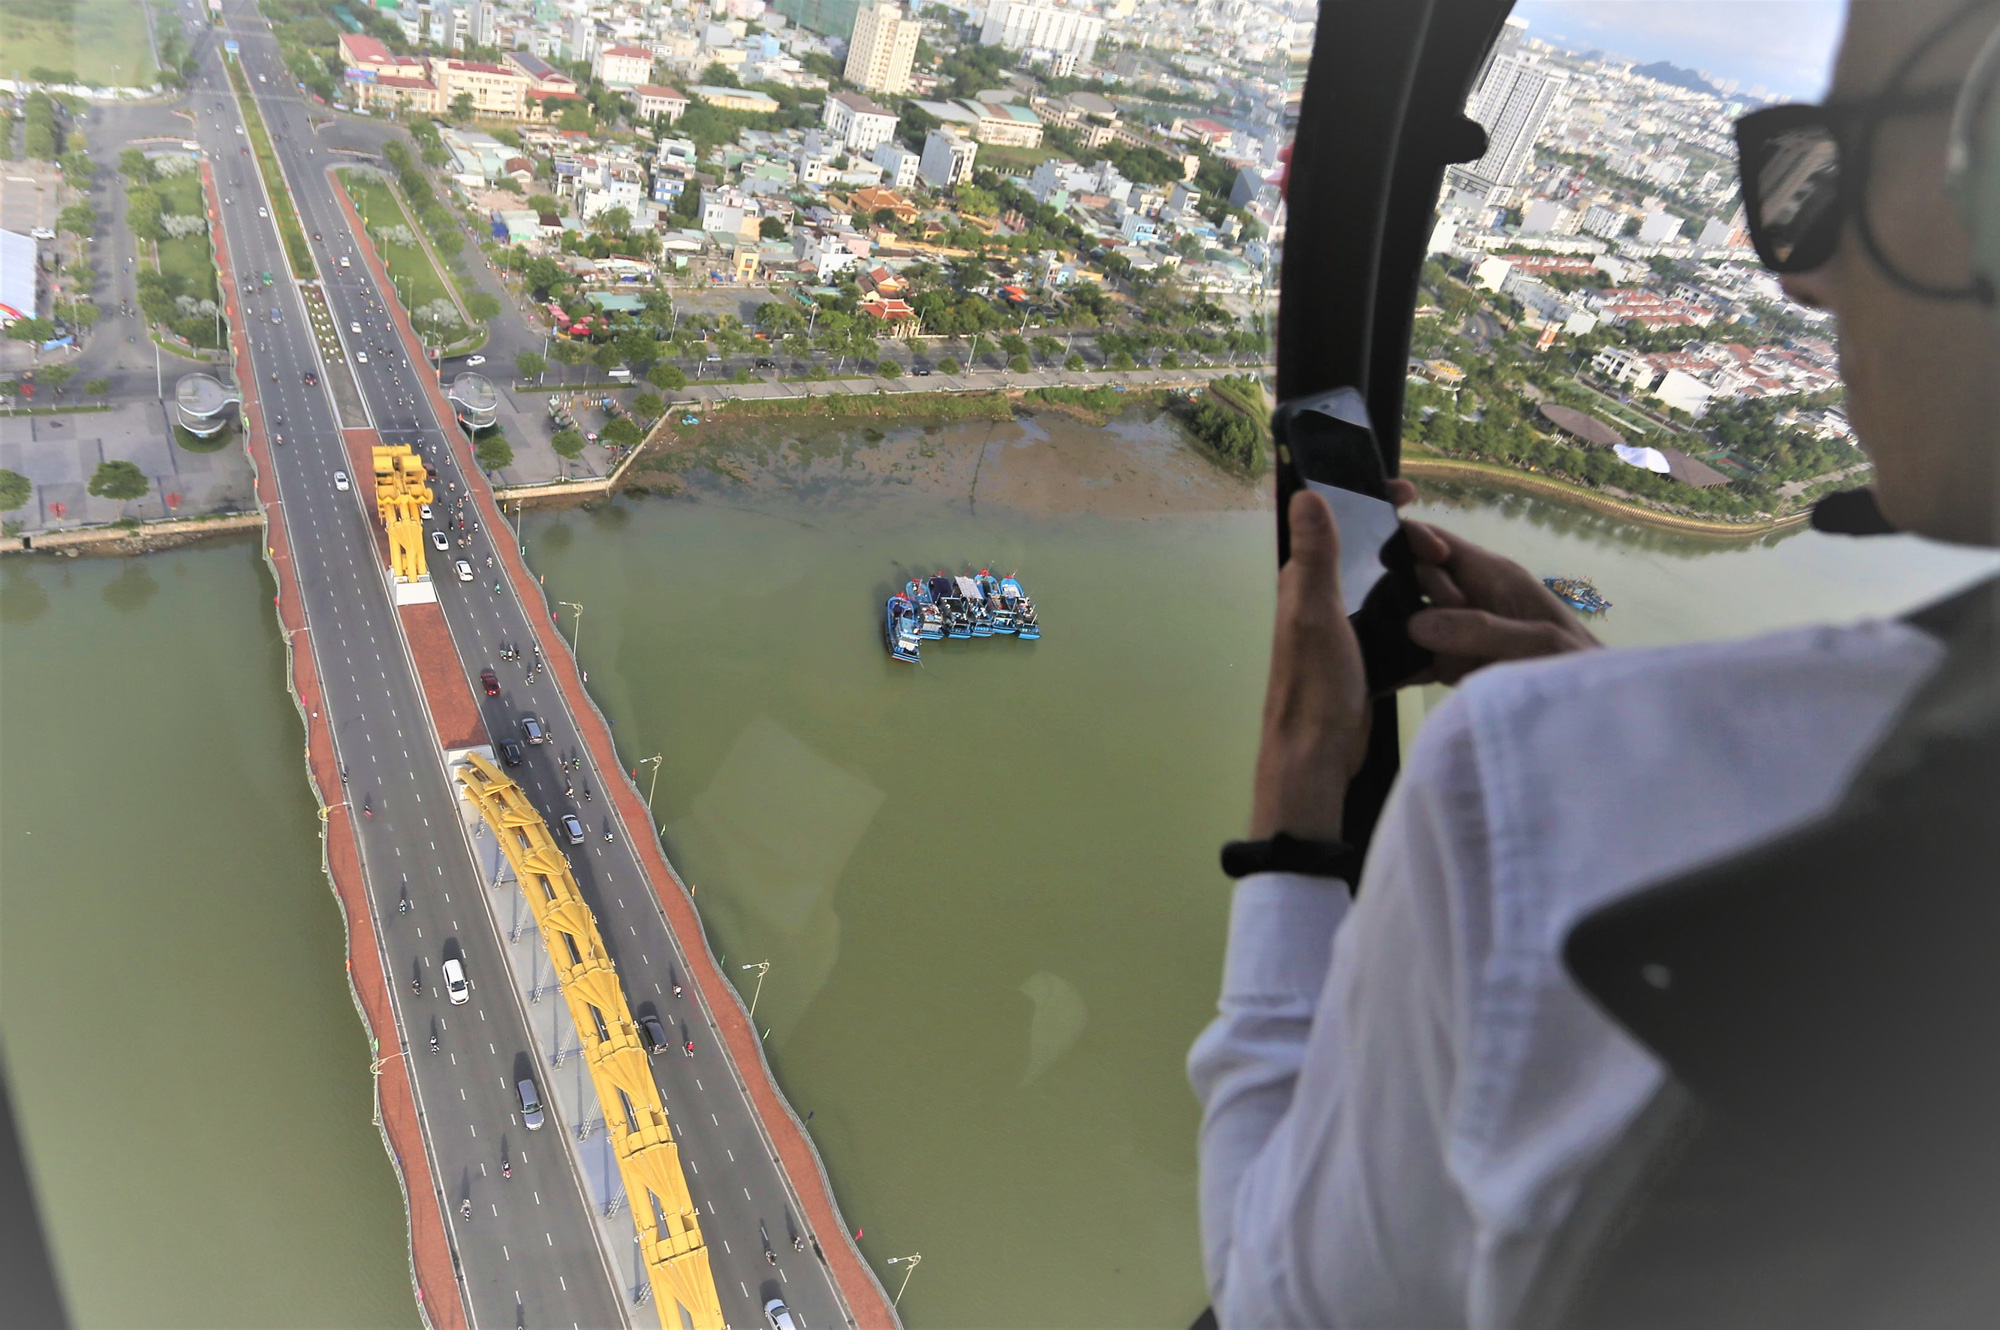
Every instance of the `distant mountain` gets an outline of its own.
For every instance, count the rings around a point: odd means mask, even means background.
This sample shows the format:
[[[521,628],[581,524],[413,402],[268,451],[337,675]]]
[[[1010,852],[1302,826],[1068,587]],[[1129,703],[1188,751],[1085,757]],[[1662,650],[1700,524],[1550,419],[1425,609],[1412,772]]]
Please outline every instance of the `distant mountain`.
[[[1658,61],[1645,65],[1635,66],[1631,72],[1635,75],[1652,79],[1661,83],[1721,97],[1723,94],[1696,71],[1683,68],[1666,61]]]

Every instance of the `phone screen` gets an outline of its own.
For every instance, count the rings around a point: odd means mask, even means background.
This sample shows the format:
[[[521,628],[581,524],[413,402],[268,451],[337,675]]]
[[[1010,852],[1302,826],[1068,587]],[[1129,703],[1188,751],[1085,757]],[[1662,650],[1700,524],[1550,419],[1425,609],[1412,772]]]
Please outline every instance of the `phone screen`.
[[[1280,565],[1290,558],[1288,512],[1292,496],[1307,487],[1327,500],[1340,533],[1340,581],[1343,599],[1357,635],[1371,692],[1388,692],[1431,664],[1431,654],[1409,640],[1406,629],[1408,617],[1426,604],[1415,576],[1415,560],[1388,492],[1386,471],[1362,397],[1355,389],[1345,388],[1280,406],[1273,424],[1278,457],[1277,484]]]

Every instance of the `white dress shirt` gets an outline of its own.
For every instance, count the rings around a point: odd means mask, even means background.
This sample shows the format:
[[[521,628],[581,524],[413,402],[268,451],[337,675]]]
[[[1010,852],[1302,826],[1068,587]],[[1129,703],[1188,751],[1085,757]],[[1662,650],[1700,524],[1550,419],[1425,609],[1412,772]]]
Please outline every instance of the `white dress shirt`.
[[[1378,826],[1356,903],[1339,883],[1274,873],[1245,878],[1235,892],[1219,1015],[1190,1051],[1189,1073],[1204,1107],[1200,1152],[1204,1252],[1209,1287],[1225,1330],[1259,1327],[1508,1327],[1581,1181],[1661,1084],[1662,1068],[1570,982],[1558,954],[1569,926],[1590,909],[1799,824],[1828,809],[1912,690],[1943,657],[1939,644],[1909,625],[1877,621],[1848,628],[1808,628],[1735,643],[1584,653],[1481,670],[1426,722]]]

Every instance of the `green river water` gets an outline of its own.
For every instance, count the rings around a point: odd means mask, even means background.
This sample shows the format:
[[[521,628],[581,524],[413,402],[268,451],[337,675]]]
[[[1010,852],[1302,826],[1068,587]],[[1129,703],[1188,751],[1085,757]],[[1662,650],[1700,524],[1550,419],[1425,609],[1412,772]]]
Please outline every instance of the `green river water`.
[[[1227,897],[1213,855],[1244,817],[1271,602],[1269,518],[1254,509],[1122,516],[981,502],[877,468],[854,436],[771,483],[696,477],[688,495],[527,516],[525,541],[551,597],[583,603],[581,658],[628,762],[664,753],[654,807],[731,973],[751,995],[744,963],[771,962],[756,1009],[773,1065],[824,1155],[845,1213],[892,1292],[902,1273],[885,1259],[923,1253],[901,1309],[916,1327],[1184,1326],[1201,1307],[1192,1149],[1197,1116],[1180,1063],[1214,1001]],[[0,1002],[13,1085],[71,1299],[83,1325],[410,1324],[400,1201],[369,1119],[366,1051],[340,969],[340,918],[319,871],[314,815],[255,546],[232,542],[133,562],[9,562],[0,573]],[[1747,547],[1656,535],[1537,500],[1443,489],[1421,511],[1546,573],[1590,574],[1616,605],[1602,636],[1628,645],[1900,610],[1980,573],[1993,559],[1904,541],[1846,542],[1806,533]],[[887,442],[980,459],[1005,495],[1061,491],[1041,463],[1054,450],[1097,463],[1085,500],[1114,512],[1121,465],[1190,464],[1164,427],[1132,423],[1107,431],[1047,420],[892,433]],[[880,598],[912,571],[967,563],[1018,571],[1040,605],[1046,638],[926,644],[923,668],[894,665],[880,647]]]

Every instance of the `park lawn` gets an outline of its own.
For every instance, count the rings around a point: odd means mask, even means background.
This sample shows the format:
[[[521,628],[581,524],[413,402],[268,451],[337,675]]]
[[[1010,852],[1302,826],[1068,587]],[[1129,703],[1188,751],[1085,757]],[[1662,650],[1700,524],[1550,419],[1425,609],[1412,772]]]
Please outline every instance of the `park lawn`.
[[[1026,148],[1022,147],[1004,147],[981,144],[978,153],[979,166],[995,169],[1003,174],[1030,173],[1044,161],[1059,155],[1053,147]]]
[[[18,0],[0,0],[0,51],[5,51],[8,72],[52,82],[76,81],[97,86],[151,86],[156,77],[141,0]]]
[[[218,300],[218,285],[208,233],[202,233],[179,239],[168,239],[158,243],[159,271],[168,279],[173,295],[187,294],[198,299]],[[192,172],[178,177],[161,178],[153,186],[161,197],[164,213],[205,216],[207,211],[198,173]]]
[[[450,300],[450,294],[443,279],[420,244],[400,245],[383,241],[380,232],[386,226],[405,225],[414,236],[419,230],[386,182],[358,171],[341,171],[341,179],[370,230],[371,238],[391,275],[405,309],[412,312],[436,300]]]

